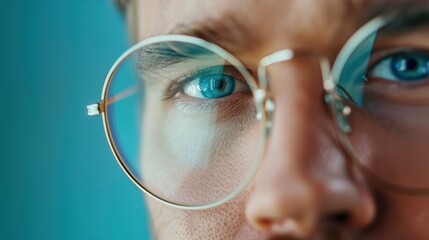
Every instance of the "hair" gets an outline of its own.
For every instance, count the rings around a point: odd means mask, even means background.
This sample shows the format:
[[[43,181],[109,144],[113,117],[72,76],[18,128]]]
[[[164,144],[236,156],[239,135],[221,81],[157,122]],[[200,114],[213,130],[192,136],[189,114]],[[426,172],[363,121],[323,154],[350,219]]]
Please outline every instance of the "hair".
[[[122,13],[125,13],[126,9],[127,6],[130,1],[131,0],[114,0],[114,1],[116,5]]]
[[[114,3],[117,7],[120,12],[123,16],[127,24],[128,31],[130,35],[132,43],[138,41],[137,33],[138,33],[137,29],[137,25],[136,16],[137,18],[136,6],[135,6],[137,1],[135,0],[113,0]]]

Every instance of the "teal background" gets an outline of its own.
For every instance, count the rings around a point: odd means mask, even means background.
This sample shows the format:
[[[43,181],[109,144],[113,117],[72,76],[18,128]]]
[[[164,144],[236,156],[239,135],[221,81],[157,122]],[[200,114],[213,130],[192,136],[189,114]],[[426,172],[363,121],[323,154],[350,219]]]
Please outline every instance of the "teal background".
[[[75,0],[35,1],[15,0],[2,2],[0,9],[0,68],[1,138],[0,181],[1,185],[0,200],[0,239],[150,239],[148,219],[141,192],[122,171],[113,156],[106,140],[101,117],[86,117],[86,104],[99,100],[105,77],[111,65],[129,45],[124,20],[111,0]]]

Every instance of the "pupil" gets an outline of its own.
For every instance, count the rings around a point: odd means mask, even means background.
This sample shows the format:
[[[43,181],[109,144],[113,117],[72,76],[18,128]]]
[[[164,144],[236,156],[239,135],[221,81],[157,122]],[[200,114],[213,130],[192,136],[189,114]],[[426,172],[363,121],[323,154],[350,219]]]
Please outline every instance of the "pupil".
[[[418,64],[416,60],[414,59],[407,59],[403,60],[407,63],[404,64],[406,65],[406,69],[413,71],[417,69]]]
[[[393,73],[395,77],[401,80],[420,80],[426,77],[429,73],[429,69],[425,66],[426,60],[424,57],[417,55],[415,56],[411,55],[399,54],[394,56],[392,60],[392,66]]]
[[[396,65],[396,67],[397,71],[401,72],[414,71],[416,70],[418,66],[418,62],[415,59],[407,58],[404,57],[403,59],[398,59]]]
[[[212,89],[215,90],[220,89],[218,90],[222,90],[224,87],[225,86],[224,79],[219,80],[215,79],[212,80],[213,85]]]

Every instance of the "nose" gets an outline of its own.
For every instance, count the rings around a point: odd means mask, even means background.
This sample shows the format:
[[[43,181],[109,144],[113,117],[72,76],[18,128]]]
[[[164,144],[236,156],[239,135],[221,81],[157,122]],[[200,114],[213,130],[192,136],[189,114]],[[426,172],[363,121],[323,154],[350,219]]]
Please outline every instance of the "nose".
[[[273,65],[269,70],[272,97],[275,103],[275,110],[273,118],[273,126],[267,145],[261,167],[252,184],[252,189],[246,205],[246,219],[254,227],[271,234],[301,238],[308,238],[313,237],[328,226],[333,225],[355,230],[368,226],[374,218],[374,200],[371,196],[370,191],[359,172],[351,165],[335,136],[335,131],[329,111],[322,101],[324,92],[319,66],[304,60],[295,60],[290,62]]]

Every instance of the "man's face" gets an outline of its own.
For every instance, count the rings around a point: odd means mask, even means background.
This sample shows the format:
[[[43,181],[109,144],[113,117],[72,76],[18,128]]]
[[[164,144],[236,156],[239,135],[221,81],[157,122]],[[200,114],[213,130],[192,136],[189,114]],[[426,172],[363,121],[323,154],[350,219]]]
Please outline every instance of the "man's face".
[[[273,130],[268,142],[261,165],[256,176],[246,190],[233,199],[217,207],[205,210],[193,211],[175,209],[148,198],[147,203],[151,213],[154,236],[158,239],[266,239],[278,237],[289,237],[293,239],[312,239],[326,230],[328,226],[334,225],[362,239],[427,239],[429,235],[429,198],[405,196],[371,187],[360,172],[349,164],[349,158],[342,148],[337,139],[331,117],[322,101],[323,89],[319,68],[315,65],[296,62],[286,66],[281,64],[271,69],[270,76],[272,95],[276,102]],[[141,0],[132,4],[133,8],[129,9],[134,33],[138,40],[153,36],[171,33],[183,33],[198,36],[221,46],[236,56],[250,70],[255,72],[261,58],[275,51],[286,48],[307,49],[324,54],[333,61],[348,38],[367,20],[370,7],[376,1],[328,0],[291,0],[287,1],[225,0],[208,1],[194,0],[181,1]],[[229,35],[227,42],[221,37],[222,33]],[[245,38],[239,31],[246,32]],[[234,29],[237,24],[241,29]]]

